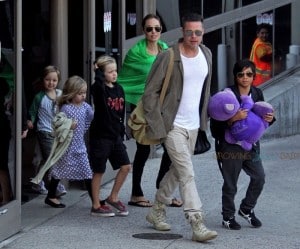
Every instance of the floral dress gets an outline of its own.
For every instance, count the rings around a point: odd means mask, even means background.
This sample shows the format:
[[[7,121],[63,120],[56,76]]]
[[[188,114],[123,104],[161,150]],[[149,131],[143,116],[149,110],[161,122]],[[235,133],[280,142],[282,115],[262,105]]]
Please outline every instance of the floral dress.
[[[51,176],[57,179],[81,180],[86,179],[92,179],[92,171],[89,163],[87,150],[84,137],[86,131],[87,131],[94,116],[94,112],[91,106],[85,102],[79,106],[71,104],[66,104],[61,107],[60,111],[65,113],[69,119],[70,118],[77,121],[77,126],[73,132],[73,137],[71,142],[68,148],[62,157],[58,161],[51,169]]]

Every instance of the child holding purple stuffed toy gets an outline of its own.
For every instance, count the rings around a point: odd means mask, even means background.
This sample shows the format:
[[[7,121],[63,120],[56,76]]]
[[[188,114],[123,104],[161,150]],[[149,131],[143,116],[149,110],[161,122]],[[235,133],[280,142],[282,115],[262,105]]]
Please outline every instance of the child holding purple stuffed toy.
[[[252,145],[250,150],[246,150],[238,144],[234,144],[228,143],[225,139],[225,133],[236,121],[246,119],[249,113],[249,109],[239,108],[235,115],[224,121],[217,121],[211,117],[211,131],[212,135],[215,139],[215,147],[218,164],[224,180],[222,190],[222,211],[223,219],[222,223],[225,228],[235,230],[241,229],[240,225],[235,219],[235,206],[234,199],[237,192],[237,186],[238,178],[242,169],[250,178],[250,182],[248,186],[245,198],[241,202],[239,209],[238,214],[245,219],[254,227],[259,227],[263,224],[255,215],[253,210],[262,191],[265,181],[265,175],[260,155],[260,146],[258,141]],[[248,59],[236,62],[233,69],[235,84],[229,87],[241,104],[241,96],[246,95],[251,97],[254,103],[260,101],[264,101],[264,97],[261,89],[257,88],[252,85],[255,77],[255,64]],[[263,116],[263,119],[270,124],[275,121],[273,111]]]
[[[231,144],[238,144],[244,149],[248,151],[252,149],[253,144],[259,141],[265,131],[269,126],[269,124],[264,118],[265,115],[274,111],[272,105],[264,101],[254,102],[250,95],[240,95],[240,103],[230,88],[226,88],[222,91],[218,92],[211,97],[209,101],[208,108],[208,113],[210,117],[219,121],[223,121],[230,120],[240,109],[247,110],[247,117],[244,119],[238,120],[233,123],[225,130],[225,141]]]

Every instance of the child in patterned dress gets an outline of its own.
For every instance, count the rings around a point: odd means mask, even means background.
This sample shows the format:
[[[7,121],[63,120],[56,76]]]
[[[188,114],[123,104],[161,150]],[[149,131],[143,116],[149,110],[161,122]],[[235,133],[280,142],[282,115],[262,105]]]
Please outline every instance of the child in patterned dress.
[[[125,97],[123,88],[116,82],[117,78],[117,65],[115,59],[105,54],[97,59],[94,64],[95,76],[95,81],[91,88],[91,92],[95,110],[95,115],[90,128],[90,161],[93,172],[92,186],[93,202],[91,210],[91,215],[103,217],[110,217],[116,215],[110,206],[116,209],[117,215],[123,216],[127,216],[128,212],[126,206],[119,200],[119,192],[131,168],[130,162],[125,146],[123,142],[125,133],[124,119],[125,113]],[[107,160],[109,160],[113,169],[118,170],[111,193],[105,201],[100,201],[99,197],[100,191],[101,181],[106,169]],[[105,205],[106,201],[109,205]]]
[[[50,171],[51,179],[45,203],[55,208],[64,208],[65,204],[61,203],[57,198],[55,194],[57,185],[61,179],[76,180],[84,180],[87,189],[90,196],[92,198],[91,189],[91,183],[92,173],[89,162],[84,136],[89,127],[94,116],[94,112],[91,106],[85,102],[87,90],[87,84],[80,76],[72,76],[65,82],[62,94],[58,101],[59,111],[65,113],[67,117],[74,120],[71,129],[73,129],[73,136],[69,146],[65,152],[55,165],[53,165]]]

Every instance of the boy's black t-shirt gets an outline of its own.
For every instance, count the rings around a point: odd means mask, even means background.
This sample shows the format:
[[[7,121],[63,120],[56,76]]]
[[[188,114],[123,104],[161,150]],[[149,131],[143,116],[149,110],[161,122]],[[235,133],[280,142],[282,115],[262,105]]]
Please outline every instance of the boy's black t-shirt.
[[[113,87],[109,87],[104,83],[103,78],[103,74],[98,68],[96,71],[95,81],[91,88],[91,92],[93,100],[94,106],[95,111],[93,120],[90,127],[90,138],[98,138],[115,139],[121,136],[123,138],[125,131],[124,121],[125,113],[125,96],[123,88],[116,82]]]

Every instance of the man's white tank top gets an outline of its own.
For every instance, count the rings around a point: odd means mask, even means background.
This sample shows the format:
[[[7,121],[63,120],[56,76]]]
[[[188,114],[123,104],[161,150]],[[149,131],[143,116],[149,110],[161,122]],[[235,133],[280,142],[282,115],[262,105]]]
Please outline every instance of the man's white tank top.
[[[180,127],[185,128],[191,130],[199,128],[200,124],[199,106],[203,85],[206,77],[208,73],[208,67],[206,59],[203,53],[199,47],[199,51],[196,56],[192,58],[188,58],[182,55],[181,54],[181,58],[183,65],[183,89],[182,96],[178,111],[174,121],[174,125]]]

